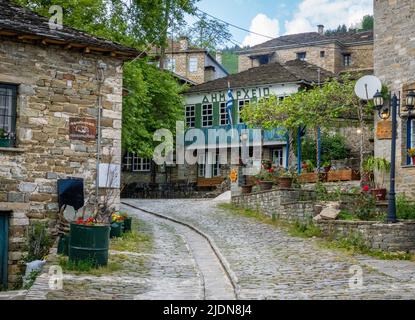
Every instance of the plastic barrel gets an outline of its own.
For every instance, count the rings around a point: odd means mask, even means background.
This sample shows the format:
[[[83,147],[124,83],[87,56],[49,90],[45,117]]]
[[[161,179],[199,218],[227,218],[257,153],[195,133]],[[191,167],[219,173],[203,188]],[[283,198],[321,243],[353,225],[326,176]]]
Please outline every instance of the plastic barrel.
[[[131,232],[132,230],[132,219],[131,217],[124,219],[124,232]]]
[[[90,226],[71,224],[69,254],[69,260],[74,262],[83,261],[91,261],[96,266],[106,266],[108,263],[109,239],[110,233],[110,226]]]
[[[121,237],[122,236],[123,228],[123,223],[119,222],[114,222],[116,223],[111,224],[111,228],[110,235],[111,238]]]

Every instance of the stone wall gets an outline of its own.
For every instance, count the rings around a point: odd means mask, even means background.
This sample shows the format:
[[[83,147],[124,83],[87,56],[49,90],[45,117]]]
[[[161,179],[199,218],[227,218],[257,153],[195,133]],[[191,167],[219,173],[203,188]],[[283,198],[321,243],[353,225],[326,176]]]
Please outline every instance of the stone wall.
[[[318,227],[322,230],[323,235],[336,238],[349,238],[359,236],[370,249],[394,252],[398,251],[413,252],[415,251],[415,222],[404,222],[396,224],[385,224],[377,222],[349,221],[323,221],[321,219],[318,223]]]
[[[415,85],[415,37],[412,36],[415,29],[415,2],[412,0],[374,0],[374,7],[375,29],[375,42],[374,57],[375,75],[379,77],[384,84],[388,86],[390,90],[396,93],[408,85]],[[398,193],[405,193],[415,200],[415,167],[411,166],[406,166],[406,117],[403,121],[398,117],[397,162],[397,178],[396,180]],[[381,140],[375,139],[375,153],[377,157],[384,157],[390,160],[391,144],[391,140]],[[376,116],[376,125],[379,120]]]
[[[315,194],[313,191],[301,190],[294,190],[276,190],[259,192],[245,195],[235,196],[232,197],[232,203],[236,206],[261,212],[271,217],[274,215],[279,219],[291,222],[301,221],[302,222],[306,222],[313,218],[314,214],[314,202],[311,200],[315,199]]]
[[[205,82],[205,52],[196,52],[192,53],[184,52],[176,52],[174,53],[168,53],[166,58],[174,58],[176,61],[176,68],[175,72],[180,75],[197,83],[198,85]],[[196,72],[189,72],[189,58],[198,58],[198,67]]]
[[[112,163],[120,165],[121,159],[122,78],[122,61],[114,58],[79,53],[52,46],[39,46],[0,39],[0,83],[14,84],[18,86],[17,123],[17,149],[0,149],[0,211],[11,211],[9,237],[10,241],[9,254],[9,283],[15,282],[24,246],[26,229],[34,220],[49,221],[52,228],[57,212],[57,182],[58,178],[77,177],[85,179],[85,192],[87,197],[94,195],[96,168],[96,141],[88,142],[69,140],[69,117],[79,117],[95,119],[97,115],[97,103],[99,91],[97,77],[97,63],[100,59],[106,64],[105,81],[101,89],[103,105],[102,122],[102,144],[103,162],[108,162],[112,157]]]
[[[310,63],[332,72],[337,73],[344,71],[352,71],[373,69],[373,44],[346,46],[342,46],[332,43],[334,44],[326,44],[323,46],[308,46],[284,49],[277,49],[271,57],[271,62],[279,62],[284,63],[297,58],[297,53],[302,52],[306,52],[306,61]],[[239,72],[241,72],[260,65],[258,59],[251,59],[250,57],[254,53],[241,53],[239,56],[238,68]],[[352,65],[347,67],[343,66],[343,53],[350,53],[352,56]],[[324,51],[324,57],[320,56],[322,51]],[[255,52],[255,56],[261,54],[260,52]],[[270,50],[268,50],[263,53],[268,54]]]

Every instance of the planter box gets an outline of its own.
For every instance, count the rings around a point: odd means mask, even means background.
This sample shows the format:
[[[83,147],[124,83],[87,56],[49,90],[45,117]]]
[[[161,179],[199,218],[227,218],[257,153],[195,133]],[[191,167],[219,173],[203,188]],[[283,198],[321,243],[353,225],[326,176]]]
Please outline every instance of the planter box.
[[[109,240],[110,230],[110,226],[92,226],[78,225],[72,223],[70,229],[69,260],[73,262],[86,261],[90,261],[97,267],[102,266],[106,266],[108,263]]]
[[[343,170],[329,171],[327,179],[328,182],[347,181],[355,181],[360,180],[360,174],[351,169],[347,169]]]
[[[299,176],[299,182],[302,183],[316,183],[318,179],[318,177],[317,173],[304,173]]]

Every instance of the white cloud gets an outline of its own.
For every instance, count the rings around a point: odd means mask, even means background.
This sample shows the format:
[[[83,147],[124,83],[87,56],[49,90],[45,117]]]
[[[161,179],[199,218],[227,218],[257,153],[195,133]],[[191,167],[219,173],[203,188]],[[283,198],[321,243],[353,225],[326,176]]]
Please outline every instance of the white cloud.
[[[289,34],[305,32],[312,32],[317,30],[317,24],[323,24],[328,29],[334,29],[340,24],[346,24],[346,26],[357,25],[365,14],[373,14],[373,0],[303,0],[294,15],[293,19],[289,21],[285,21],[286,34]]]
[[[250,30],[251,31],[268,36],[274,38],[279,36],[279,21],[276,19],[272,19],[264,14],[260,13],[253,19],[251,23]],[[264,37],[254,34],[250,34],[244,38],[243,45],[246,46],[253,46],[264,42],[269,40],[268,38]]]

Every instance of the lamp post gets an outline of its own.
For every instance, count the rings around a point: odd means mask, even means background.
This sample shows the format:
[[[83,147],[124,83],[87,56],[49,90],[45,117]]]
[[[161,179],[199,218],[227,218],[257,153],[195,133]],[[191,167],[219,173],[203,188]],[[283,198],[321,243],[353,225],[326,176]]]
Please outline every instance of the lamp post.
[[[395,93],[391,98],[389,106],[384,106],[384,100],[382,94],[378,91],[374,97],[374,106],[378,112],[379,116],[382,120],[388,120],[392,115],[392,130],[391,153],[391,163],[390,182],[390,186],[388,211],[387,222],[390,223],[397,223],[396,206],[396,194],[395,190],[396,166],[396,149],[397,127],[397,118],[398,114],[401,118],[401,103],[400,99]],[[402,111],[408,111],[408,116],[415,107],[415,92],[411,92],[407,94],[406,103],[406,110]]]

